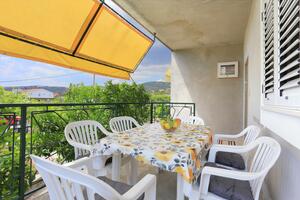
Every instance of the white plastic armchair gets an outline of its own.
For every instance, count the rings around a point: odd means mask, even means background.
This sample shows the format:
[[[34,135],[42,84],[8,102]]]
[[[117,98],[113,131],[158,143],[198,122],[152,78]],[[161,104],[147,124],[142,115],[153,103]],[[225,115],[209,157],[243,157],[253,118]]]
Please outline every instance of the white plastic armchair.
[[[237,146],[231,147],[219,145],[221,150],[227,152],[232,152],[241,154],[255,150],[255,153],[250,166],[249,170],[245,171],[237,171],[233,170],[210,167],[207,166],[203,168],[200,181],[200,186],[189,194],[192,195],[192,199],[223,199],[216,195],[209,192],[210,180],[211,176],[216,176],[245,181],[249,181],[253,198],[254,200],[258,200],[262,184],[266,175],[275,163],[279,156],[281,151],[281,147],[277,141],[271,138],[267,137],[260,137],[254,142],[244,146]],[[215,155],[214,151],[211,155]]]
[[[128,116],[119,116],[121,117],[116,117],[111,119],[109,123],[110,124],[110,128],[113,133],[119,133],[124,132],[136,127],[140,127],[139,123],[133,118]]]
[[[190,116],[186,118],[183,118],[181,119],[183,123],[195,125],[205,125],[204,120],[201,118],[197,116]]]
[[[65,127],[65,131],[64,131],[66,139],[67,140],[69,144],[73,146],[75,151],[75,159],[77,159],[90,154],[91,156],[93,149],[93,144],[94,146],[98,142],[98,135],[99,131],[106,135],[112,134],[106,130],[99,122],[90,120],[85,120],[83,121],[71,122]]]
[[[138,199],[143,195],[146,200],[156,200],[156,177],[153,175],[147,175],[135,185],[131,188],[127,186],[128,190],[124,194],[120,194],[117,189],[113,188],[116,184],[108,184],[107,178],[103,179],[97,178],[90,173],[94,169],[91,169],[91,158],[82,158],[72,163],[68,164],[68,167],[54,163],[42,158],[32,155],[31,156],[36,168],[41,175],[47,187],[49,195],[51,200],[75,200],[73,199],[82,200],[95,200],[96,197],[101,197],[108,200],[134,200]]]
[[[225,134],[218,134],[214,135],[213,140],[213,144],[222,144],[223,139],[224,140],[229,141],[233,141],[232,144],[235,144],[235,141],[242,138],[243,140],[242,145],[246,145],[254,141],[258,136],[260,132],[260,128],[256,126],[252,125],[246,128],[241,132],[238,134],[233,135]]]

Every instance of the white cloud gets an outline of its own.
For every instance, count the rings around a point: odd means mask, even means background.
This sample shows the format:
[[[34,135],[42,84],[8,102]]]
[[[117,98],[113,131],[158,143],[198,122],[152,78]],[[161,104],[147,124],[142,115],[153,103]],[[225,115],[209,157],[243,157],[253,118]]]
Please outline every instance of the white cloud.
[[[6,61],[10,59],[10,57],[4,55],[0,55],[0,62]]]
[[[78,83],[82,82],[86,84],[92,84],[92,79],[91,74],[81,72],[60,67],[48,64],[26,60],[7,56],[0,55],[0,85],[5,86],[37,85],[62,86],[67,86],[71,83]],[[165,79],[165,72],[169,64],[151,64],[152,60],[147,63],[142,63],[135,72],[132,76],[133,80],[139,83],[150,81],[163,80]],[[64,74],[72,74],[68,77],[50,78],[46,78],[32,81],[8,82],[2,82],[4,81],[29,79],[41,77],[46,77],[60,75]],[[96,79],[97,83],[102,84],[108,80],[113,80],[113,83],[119,83],[124,82],[124,80],[116,79],[112,79],[102,76],[97,76]],[[160,48],[160,43],[156,47]],[[79,75],[74,75],[76,72]]]
[[[169,65],[149,65],[145,66],[140,66],[136,71],[133,75],[132,73],[132,78],[137,82],[142,82],[150,80],[160,80],[164,79],[165,72],[168,66]]]
[[[47,79],[46,77],[59,75],[66,74],[75,73],[75,71],[43,63],[14,58],[6,56],[0,56],[0,81],[6,81],[19,80],[37,78],[41,77],[45,77],[45,79],[41,79],[34,81],[27,81],[5,82],[0,83],[1,85],[5,86],[14,85],[18,86],[19,85],[31,85],[35,84],[44,85],[61,85],[59,86],[67,85],[63,78]]]
[[[5,56],[0,56],[0,81],[21,80],[25,79],[29,79],[41,77],[46,77],[43,79],[29,81],[11,82],[0,82],[0,85],[5,86],[12,86],[35,85],[64,86],[68,86],[70,82],[71,83],[78,83],[83,82],[87,84],[92,84],[92,79],[89,74],[72,70],[67,69],[43,63],[36,62],[19,59],[14,58]],[[150,81],[160,80],[164,80],[165,72],[169,65],[147,65],[145,64],[140,66],[132,76],[133,80],[139,83]],[[119,79],[112,79],[101,76],[97,76],[97,82],[103,83],[107,80],[111,80],[115,83],[121,83],[126,81]],[[47,77],[63,75],[64,74],[71,74],[67,77],[49,78],[45,78]]]
[[[131,81],[119,79],[111,79],[113,84],[117,84],[126,82],[130,82]]]

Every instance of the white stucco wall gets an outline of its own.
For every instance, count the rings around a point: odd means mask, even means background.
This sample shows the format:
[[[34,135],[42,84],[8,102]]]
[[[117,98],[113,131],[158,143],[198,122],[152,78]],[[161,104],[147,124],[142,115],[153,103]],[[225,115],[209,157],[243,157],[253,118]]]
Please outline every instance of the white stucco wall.
[[[243,100],[242,86],[243,78],[243,59],[242,55],[243,49],[241,45],[232,45],[223,47],[203,48],[183,50],[173,52],[172,56],[171,95],[171,100],[174,102],[192,102],[196,103],[196,111],[197,115],[203,118],[206,124],[212,127],[215,132],[237,133],[242,129],[243,115],[242,116]],[[228,62],[230,61],[239,61],[239,78],[223,79],[217,79],[217,62]]]
[[[261,67],[260,69],[262,57],[261,51],[262,51],[260,44],[261,37],[260,32],[260,21],[261,17],[260,12],[260,5],[258,2],[261,0],[254,0],[252,6],[252,11],[250,14],[248,24],[246,30],[244,45],[244,63],[248,62],[248,88],[247,103],[248,101],[247,108],[247,125],[254,124],[256,120],[260,120],[260,112],[261,90]]]
[[[249,57],[249,65],[248,69],[249,77],[249,89],[250,91],[248,109],[248,122],[251,123],[255,121],[254,118],[260,119],[261,124],[267,127],[263,132],[263,134],[274,138],[281,144],[282,150],[281,156],[275,166],[271,170],[267,177],[266,181],[270,195],[273,200],[300,200],[300,194],[299,185],[300,175],[299,171],[300,167],[300,152],[299,148],[300,144],[298,141],[300,126],[300,118],[295,116],[291,116],[268,110],[262,109],[263,105],[260,100],[261,83],[258,78],[261,77],[262,65],[262,60],[260,44],[261,40],[260,29],[260,0],[254,0],[253,3],[249,20],[245,37],[244,48],[244,58]]]

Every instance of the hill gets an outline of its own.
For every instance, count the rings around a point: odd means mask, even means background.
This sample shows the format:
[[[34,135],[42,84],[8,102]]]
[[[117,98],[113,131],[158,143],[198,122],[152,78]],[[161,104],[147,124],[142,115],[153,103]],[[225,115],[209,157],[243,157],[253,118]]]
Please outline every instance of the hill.
[[[45,89],[54,93],[59,93],[57,94],[62,95],[69,89],[66,87],[50,86],[15,86],[17,87],[12,86],[10,87],[4,87],[4,89],[8,91],[12,91],[14,89],[26,90],[27,89]]]
[[[11,91],[14,89],[26,90],[27,89],[39,89],[37,88],[45,89],[54,93],[58,93],[59,95],[63,95],[68,89],[67,87],[49,86],[12,86],[10,87],[5,87],[5,90]],[[170,90],[170,83],[166,82],[158,81],[154,81],[152,82],[148,82],[142,83],[147,91],[151,92],[155,92],[164,91],[168,93]]]
[[[168,82],[157,81],[153,82],[146,82],[141,85],[145,85],[144,86],[147,91],[155,92],[165,90],[165,91],[169,91],[170,89],[170,83]]]

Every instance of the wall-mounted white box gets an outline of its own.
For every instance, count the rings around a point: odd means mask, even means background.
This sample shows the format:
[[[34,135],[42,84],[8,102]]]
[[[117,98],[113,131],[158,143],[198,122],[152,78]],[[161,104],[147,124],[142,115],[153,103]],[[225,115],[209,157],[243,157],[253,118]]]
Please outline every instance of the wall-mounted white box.
[[[218,64],[217,68],[218,66],[217,73],[218,71],[217,77],[220,78],[234,78],[238,77],[238,61],[234,61],[236,62],[226,62],[218,63]]]

